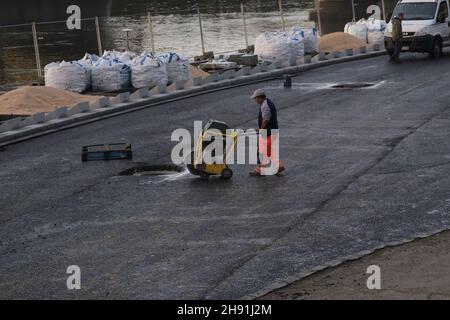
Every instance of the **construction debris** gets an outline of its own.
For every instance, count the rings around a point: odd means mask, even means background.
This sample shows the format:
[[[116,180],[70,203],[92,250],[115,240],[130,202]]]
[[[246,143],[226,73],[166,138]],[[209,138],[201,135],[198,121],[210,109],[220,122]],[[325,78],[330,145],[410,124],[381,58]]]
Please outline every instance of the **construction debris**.
[[[204,71],[212,71],[225,70],[234,69],[238,67],[237,63],[233,62],[230,62],[223,59],[219,59],[221,60],[215,60],[201,64],[200,63],[200,68]]]
[[[231,54],[227,59],[227,61],[237,63],[238,65],[254,67],[258,64],[258,56],[253,54],[248,54],[238,53],[236,54]]]

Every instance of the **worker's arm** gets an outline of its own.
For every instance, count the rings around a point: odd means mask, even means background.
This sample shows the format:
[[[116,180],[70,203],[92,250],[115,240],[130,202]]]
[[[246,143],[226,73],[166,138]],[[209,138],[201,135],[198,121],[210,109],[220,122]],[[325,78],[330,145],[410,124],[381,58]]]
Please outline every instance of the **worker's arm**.
[[[263,120],[261,126],[261,130],[270,128],[269,127],[269,125],[271,117],[272,116],[271,111],[267,103],[267,101],[264,101],[263,106],[262,104],[261,109]]]

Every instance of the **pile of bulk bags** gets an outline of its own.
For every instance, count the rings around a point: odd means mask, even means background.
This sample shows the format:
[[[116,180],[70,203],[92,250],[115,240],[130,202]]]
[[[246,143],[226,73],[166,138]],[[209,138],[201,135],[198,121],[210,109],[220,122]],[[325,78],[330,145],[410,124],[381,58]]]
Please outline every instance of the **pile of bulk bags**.
[[[344,32],[352,35],[358,38],[371,45],[377,44],[382,45],[384,44],[384,34],[387,24],[385,21],[372,18],[367,19],[362,19],[355,23],[353,22],[347,23],[344,29]]]
[[[166,64],[164,60],[160,58],[144,52],[141,56],[134,58],[131,64],[131,82],[134,88],[152,88],[159,85],[167,85],[168,81],[168,76]]]
[[[313,55],[318,53],[319,52],[318,43],[318,32],[316,28],[311,28],[293,27],[291,30],[291,34],[297,36],[303,37],[304,39],[304,48],[305,54]]]
[[[45,84],[46,86],[64,90],[67,90],[80,93],[86,91],[90,86],[90,70],[85,66],[77,61],[69,62],[62,61],[64,62],[51,63],[45,66],[44,70],[45,78]]]
[[[169,82],[174,82],[180,80],[188,80],[190,76],[189,67],[189,61],[180,55],[179,54],[170,52],[170,53],[159,56],[165,61],[166,65]]]
[[[189,80],[190,76],[189,63],[187,59],[176,53],[172,53],[162,54],[158,56],[144,52],[138,56],[135,53],[127,51],[123,52],[113,50],[111,51],[105,51],[101,57],[94,54],[87,54],[80,60],[71,62],[51,63],[45,67],[45,84],[50,87],[77,92],[83,92],[90,88],[94,91],[117,91],[129,88],[131,83],[136,88],[151,88],[160,85],[166,85],[171,82],[179,80]]]
[[[255,54],[258,55],[259,59],[267,62],[284,61],[295,61],[299,58],[303,57],[305,53],[304,38],[300,34],[296,34],[283,32],[265,32],[257,37],[255,41]]]

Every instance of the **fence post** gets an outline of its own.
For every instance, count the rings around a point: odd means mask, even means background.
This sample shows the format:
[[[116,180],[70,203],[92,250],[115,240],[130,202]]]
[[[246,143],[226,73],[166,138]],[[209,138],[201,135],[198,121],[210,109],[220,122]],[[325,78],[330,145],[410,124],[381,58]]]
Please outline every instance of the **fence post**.
[[[242,18],[243,22],[244,32],[246,47],[247,48],[249,47],[248,34],[246,21],[245,12],[244,4],[242,2],[241,4],[241,8]]]
[[[284,16],[282,2],[282,0],[279,0],[278,2],[279,6],[279,10],[282,23],[282,30],[285,31],[286,31],[286,28]]]
[[[352,22],[356,22],[356,18],[355,5],[354,0],[351,0],[352,10],[352,16],[353,14]]]
[[[38,43],[37,33],[36,28],[36,23],[34,22],[33,21],[32,26],[33,41],[34,47],[35,55],[37,70],[38,76],[41,80],[42,76],[42,72],[40,58]]]
[[[126,41],[127,51],[131,51],[130,38],[129,33],[133,30],[131,29],[128,28],[121,30],[126,33]]]
[[[322,36],[322,27],[321,23],[320,8],[320,0],[315,0],[315,6],[317,14],[318,22],[318,27],[320,35]]]
[[[152,52],[155,53],[155,46],[154,37],[153,24],[153,20],[150,12],[148,12],[148,23],[149,27],[150,35],[151,44]]]
[[[95,18],[95,23],[96,31],[97,41],[99,56],[101,57],[103,54],[102,44],[100,28],[99,19],[97,15]]]
[[[198,18],[199,22],[200,33],[201,39],[202,50],[202,54],[204,55],[206,51],[205,50],[204,38],[203,33],[202,22],[201,18],[200,7],[197,7]]]

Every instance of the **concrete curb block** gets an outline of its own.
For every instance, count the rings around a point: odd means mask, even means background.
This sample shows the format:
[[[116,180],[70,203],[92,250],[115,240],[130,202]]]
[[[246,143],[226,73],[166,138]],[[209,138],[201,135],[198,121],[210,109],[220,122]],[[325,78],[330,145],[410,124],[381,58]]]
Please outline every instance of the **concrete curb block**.
[[[29,126],[37,124],[44,123],[45,121],[45,113],[41,112],[34,114],[24,119],[22,125],[23,123],[23,127]]]
[[[21,120],[20,118],[14,118],[4,122],[0,127],[0,132],[7,132],[13,130],[18,129],[22,127]]]
[[[83,103],[79,103],[74,106],[68,111],[68,115],[75,115],[80,113],[84,113],[89,111],[90,107],[88,102],[81,102]]]
[[[427,238],[450,230],[450,226],[444,227],[446,228],[437,229],[427,233],[419,233],[409,238],[394,241],[381,245],[379,245],[369,250],[364,250],[352,255],[345,256],[315,267],[309,269],[295,275],[282,279],[276,281],[267,286],[263,289],[259,290],[256,292],[242,297],[241,300],[252,300],[260,298],[265,295],[266,295],[275,290],[280,289],[295,282],[299,281],[318,272],[344,264],[344,263],[357,260],[374,253],[379,250],[399,246],[421,239]]]
[[[336,52],[338,51],[332,53],[332,58],[334,58],[335,59],[340,57],[341,56],[341,52]]]
[[[116,104],[118,104],[130,102],[130,93],[128,92],[125,92],[121,93],[112,99],[111,102],[113,105]]]
[[[63,118],[67,117],[69,114],[68,115],[69,108],[67,107],[61,107],[54,110],[54,111],[47,114],[46,113],[45,121],[49,121]]]
[[[220,78],[219,74],[215,73],[211,74],[210,75],[207,79],[206,77],[206,79],[208,83],[212,83],[217,82],[221,79]]]
[[[236,73],[236,77],[245,76],[247,76],[251,74],[251,68],[248,66],[246,66],[244,67]]]
[[[130,99],[132,100],[136,100],[145,99],[149,97],[150,96],[148,88],[139,88],[137,91],[130,95]]]
[[[189,81],[185,80],[178,80],[176,81],[175,82],[175,89],[178,90],[184,90],[185,88],[186,83]]]
[[[110,106],[110,99],[107,97],[102,97],[98,99],[99,100],[95,102],[90,104],[90,110],[93,110],[101,108],[105,108],[109,106]]]
[[[105,97],[100,98],[96,103],[90,104],[87,111],[82,107],[83,113],[69,115],[67,107],[60,108],[47,115],[44,122],[24,128],[20,126],[31,121],[24,122],[20,119],[14,119],[4,122],[0,127],[0,146],[18,142],[67,128],[99,120],[126,112],[130,112],[189,97],[221,90],[228,88],[270,80],[288,74],[294,74],[336,64],[360,60],[385,55],[384,51],[379,51],[351,56],[346,56],[341,53],[339,58],[331,59],[275,69],[266,65],[253,68],[245,67],[231,75],[221,77],[217,74],[211,74],[208,78],[193,80],[198,86],[186,86],[187,88],[168,93],[168,87],[164,85],[153,88],[150,92],[140,91],[131,98],[140,97],[139,101],[130,100],[130,92],[122,93],[112,99]],[[146,98],[142,96],[148,94]],[[51,123],[47,122],[51,118]]]
[[[200,77],[196,77],[192,79],[192,85],[195,86],[201,86],[203,83],[203,78]]]
[[[158,85],[157,88],[157,93],[161,94],[165,94],[168,92],[168,88],[167,85]]]

